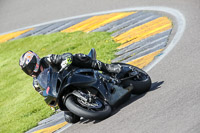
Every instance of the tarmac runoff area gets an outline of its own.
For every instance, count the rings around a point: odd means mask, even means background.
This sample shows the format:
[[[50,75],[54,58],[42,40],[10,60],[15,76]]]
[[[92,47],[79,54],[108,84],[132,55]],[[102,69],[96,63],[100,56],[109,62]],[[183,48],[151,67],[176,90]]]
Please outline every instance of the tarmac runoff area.
[[[130,64],[136,66],[145,70],[146,71],[150,70],[157,63],[168,54],[178,41],[181,36],[185,26],[185,20],[181,13],[176,10],[168,8],[160,7],[148,7],[142,8],[127,9],[116,10],[98,13],[90,14],[59,20],[54,21],[32,26],[20,29],[10,32],[6,33],[0,35],[0,42],[5,42],[10,40],[14,40],[27,37],[29,36],[42,35],[58,32],[73,32],[77,31],[90,32],[112,32],[112,36],[113,40],[122,44],[116,49],[119,49],[117,53],[114,53],[118,56],[111,62],[120,62]],[[58,112],[58,113],[38,123],[38,126],[28,131],[27,133],[33,132],[37,133],[46,132],[59,132],[73,125],[66,123],[63,116],[63,112]]]

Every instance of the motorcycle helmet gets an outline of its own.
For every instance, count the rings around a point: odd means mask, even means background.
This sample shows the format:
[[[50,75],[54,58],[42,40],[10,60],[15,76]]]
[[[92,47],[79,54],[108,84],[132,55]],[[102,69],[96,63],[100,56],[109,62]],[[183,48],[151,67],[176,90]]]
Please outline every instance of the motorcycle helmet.
[[[38,75],[36,74],[39,73],[40,60],[39,56],[35,53],[32,51],[30,50],[26,52],[20,57],[19,64],[20,65],[22,70],[28,75],[30,76],[34,75]]]

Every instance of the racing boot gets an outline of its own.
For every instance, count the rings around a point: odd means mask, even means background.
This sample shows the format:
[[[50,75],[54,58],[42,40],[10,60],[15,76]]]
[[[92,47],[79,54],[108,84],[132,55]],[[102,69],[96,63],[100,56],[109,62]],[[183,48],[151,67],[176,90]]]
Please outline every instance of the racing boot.
[[[92,63],[92,68],[98,70],[100,70],[106,73],[118,75],[116,77],[119,79],[123,78],[126,74],[132,70],[130,67],[126,66],[122,66],[119,64],[106,64],[98,60],[93,60]]]
[[[120,73],[121,69],[121,66],[118,64],[106,64],[98,60],[92,60],[92,67],[93,69],[102,71],[106,73],[112,73],[116,74]]]
[[[80,121],[80,117],[74,114],[69,111],[64,111],[64,113],[65,121],[69,123],[78,123],[76,122]]]

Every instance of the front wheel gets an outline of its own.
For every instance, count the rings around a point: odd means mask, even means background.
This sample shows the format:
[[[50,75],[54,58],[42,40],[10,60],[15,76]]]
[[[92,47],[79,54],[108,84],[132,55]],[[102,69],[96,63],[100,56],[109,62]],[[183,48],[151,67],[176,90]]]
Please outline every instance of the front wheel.
[[[99,98],[93,99],[93,101],[92,102],[88,102],[84,101],[81,99],[73,95],[71,95],[66,99],[65,104],[66,106],[70,111],[79,116],[82,117],[89,119],[96,120],[101,120],[107,118],[111,113],[111,108],[109,104],[104,101],[100,100]]]

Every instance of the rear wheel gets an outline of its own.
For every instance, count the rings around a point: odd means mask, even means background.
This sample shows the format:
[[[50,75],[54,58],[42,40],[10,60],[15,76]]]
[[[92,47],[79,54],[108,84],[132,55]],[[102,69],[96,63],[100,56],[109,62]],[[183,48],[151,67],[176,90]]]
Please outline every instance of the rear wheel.
[[[86,119],[101,120],[107,118],[111,113],[111,108],[109,104],[97,97],[93,98],[90,102],[88,101],[83,100],[80,98],[74,95],[70,95],[66,100],[65,103],[66,107],[72,112],[77,115],[81,117],[88,118]]]
[[[152,82],[151,83],[151,79],[150,77],[146,72],[139,68],[138,67],[127,64],[118,63],[123,67],[129,67],[134,71],[131,71],[124,75],[125,76],[124,78],[128,77],[126,78],[128,79],[122,81],[122,86],[126,88],[126,87],[130,86],[130,85],[134,87],[132,93],[137,95],[145,93],[150,90]],[[131,78],[128,78],[129,77],[131,72],[134,72],[135,70],[138,74],[135,76]]]

